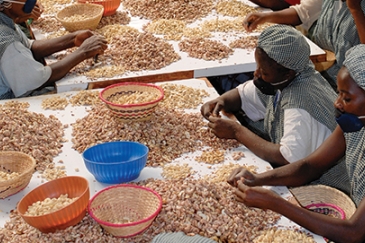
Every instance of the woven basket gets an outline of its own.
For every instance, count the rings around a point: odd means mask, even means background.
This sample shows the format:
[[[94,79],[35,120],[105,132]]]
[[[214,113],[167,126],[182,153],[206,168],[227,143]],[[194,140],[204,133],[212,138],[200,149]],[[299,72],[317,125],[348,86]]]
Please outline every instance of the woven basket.
[[[310,209],[311,210],[324,213],[334,217],[344,218],[349,218],[353,215],[356,210],[356,207],[353,201],[344,193],[334,188],[328,186],[322,185],[311,185],[294,188],[289,189],[293,195],[300,204],[302,206]]]
[[[120,184],[118,185],[108,187],[98,192],[89,202],[88,210],[91,217],[103,227],[109,233],[116,237],[132,237],[142,232],[149,227],[162,208],[162,199],[158,193],[148,188],[130,184]]]
[[[103,15],[104,9],[102,5],[94,4],[87,4],[77,3],[66,7],[57,13],[56,19],[61,22],[64,27],[67,31],[71,32],[79,30],[95,30],[97,27]],[[83,18],[79,20],[70,21],[70,20],[65,19],[74,16],[78,16],[76,15],[81,15],[88,16],[87,18]]]
[[[156,85],[145,83],[124,82],[108,86],[100,92],[99,96],[101,100],[105,103],[112,112],[117,115],[124,120],[147,120],[151,118],[151,116],[159,102],[164,98],[164,92],[162,88]],[[111,99],[125,95],[129,95],[136,92],[144,92],[148,93],[157,94],[158,98],[150,102],[135,104],[130,104],[126,105],[116,104],[110,101]]]
[[[5,198],[18,192],[24,189],[29,183],[32,177],[36,163],[34,158],[24,153],[15,151],[0,151],[0,170],[7,173],[11,172],[15,172],[19,173],[19,176],[5,181],[0,181],[0,198]]]

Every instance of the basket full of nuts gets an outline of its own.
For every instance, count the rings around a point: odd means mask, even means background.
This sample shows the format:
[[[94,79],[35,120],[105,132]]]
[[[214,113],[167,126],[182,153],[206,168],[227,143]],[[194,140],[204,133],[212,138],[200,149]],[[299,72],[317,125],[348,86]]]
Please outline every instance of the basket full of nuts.
[[[14,151],[1,151],[0,154],[0,198],[5,198],[18,192],[24,189],[29,183],[32,177],[36,163],[34,158],[22,152]]]
[[[110,186],[100,191],[89,201],[88,210],[90,216],[104,228],[108,232],[114,236],[123,238],[135,236],[148,228],[152,223],[161,210],[162,206],[162,199],[160,195],[152,189],[132,184],[117,184],[119,185]]]
[[[150,119],[156,107],[160,101],[164,98],[164,92],[162,88],[156,85],[147,83],[128,82],[124,82],[108,86],[100,92],[99,96],[100,98],[114,114],[125,120],[146,120]]]
[[[95,30],[97,27],[102,17],[104,9],[102,5],[85,3],[86,4],[78,3],[77,4],[73,4],[66,7],[60,11],[56,14],[56,18],[64,27],[67,31],[71,32],[79,30]]]

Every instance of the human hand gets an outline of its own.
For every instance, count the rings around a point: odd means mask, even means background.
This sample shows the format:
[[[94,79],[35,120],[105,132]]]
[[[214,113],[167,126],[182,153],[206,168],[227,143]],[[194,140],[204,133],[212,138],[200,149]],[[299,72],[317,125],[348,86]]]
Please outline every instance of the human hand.
[[[264,17],[265,15],[265,13],[254,12],[256,13],[251,13],[246,16],[243,22],[243,25],[246,31],[251,32],[257,28],[258,26],[259,25],[265,23]]]
[[[256,176],[244,167],[241,167],[234,169],[229,176],[227,181],[231,186],[236,187],[238,186],[238,181],[240,181],[249,186],[255,186],[255,184]]]
[[[41,15],[43,13],[44,9],[43,5],[39,2],[37,0],[37,2],[31,13],[30,18],[30,19],[34,20],[33,21],[38,19]]]
[[[107,43],[106,39],[102,36],[98,35],[92,35],[92,36],[88,38],[83,41],[78,50],[84,53],[85,53],[87,58],[90,58],[100,54],[103,54],[104,52],[107,48]]]
[[[281,198],[279,195],[272,191],[261,187],[250,187],[246,185],[241,181],[239,181],[238,180],[237,187],[234,192],[236,200],[244,204],[249,207],[254,207],[264,209],[271,209],[272,203],[275,200],[280,200]]]
[[[201,113],[204,118],[208,120],[210,116],[216,117],[220,117],[219,112],[223,109],[224,105],[224,101],[218,98],[207,102],[201,106]]]
[[[74,37],[74,42],[75,46],[79,47],[84,41],[94,35],[94,33],[92,31],[88,30],[81,30],[74,32],[75,38]]]
[[[208,126],[215,135],[219,138],[231,139],[235,139],[236,137],[236,132],[239,128],[241,125],[235,121],[234,120],[217,117],[210,116],[208,119],[209,121]]]

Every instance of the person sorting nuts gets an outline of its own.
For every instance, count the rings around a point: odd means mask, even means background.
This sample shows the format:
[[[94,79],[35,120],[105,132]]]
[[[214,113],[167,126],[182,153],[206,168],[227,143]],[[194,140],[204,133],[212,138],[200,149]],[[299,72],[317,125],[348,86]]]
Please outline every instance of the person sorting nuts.
[[[50,86],[63,77],[75,66],[86,59],[95,57],[96,55],[103,54],[107,46],[107,42],[105,38],[99,35],[95,35],[89,30],[73,32],[63,36],[51,39],[37,40],[29,40],[16,24],[23,23],[29,18],[36,19],[40,16],[41,11],[35,0],[0,0],[0,86],[0,99],[7,99],[29,95],[34,91]],[[43,58],[60,51],[68,49],[74,47],[78,47],[77,49],[60,60],[49,65],[43,65]]]
[[[333,105],[337,108],[336,120],[332,114],[332,119],[337,121],[338,125],[329,138],[314,152],[305,158],[293,163],[259,174],[255,175],[242,168],[234,170],[228,179],[228,183],[237,188],[235,192],[236,199],[251,207],[255,207],[271,210],[281,214],[307,229],[337,243],[346,243],[365,242],[365,231],[363,230],[365,219],[365,175],[364,171],[365,165],[365,86],[365,44],[360,44],[350,49],[346,54],[345,61],[337,76],[338,86],[338,96]],[[288,202],[273,191],[259,187],[264,185],[296,187],[307,184],[319,177],[330,168],[337,165],[337,160],[345,155],[346,161],[346,169],[342,172],[350,178],[348,185],[349,189],[345,191],[353,200],[357,208],[352,216],[347,215],[345,220],[311,211]],[[332,178],[340,182],[338,178]]]
[[[217,137],[237,140],[259,157],[270,163],[274,167],[281,166],[301,159],[308,155],[321,145],[325,139],[329,137],[337,125],[331,115],[334,111],[333,103],[336,97],[336,93],[327,82],[315,69],[309,58],[310,54],[310,48],[304,36],[294,28],[286,25],[274,25],[265,29],[258,38],[258,45],[255,51],[255,58],[257,65],[253,80],[247,81],[234,89],[228,91],[217,98],[206,103],[201,108],[201,114],[209,121],[208,126]],[[243,126],[234,120],[219,117],[222,110],[234,114],[243,110],[246,116],[247,123]]]

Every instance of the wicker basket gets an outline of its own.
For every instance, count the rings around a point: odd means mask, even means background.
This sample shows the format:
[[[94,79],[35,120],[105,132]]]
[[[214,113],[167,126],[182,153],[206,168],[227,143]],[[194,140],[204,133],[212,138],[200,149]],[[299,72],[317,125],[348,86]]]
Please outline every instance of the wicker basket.
[[[142,232],[149,227],[162,208],[162,199],[158,193],[148,188],[130,184],[120,184],[118,185],[108,187],[98,192],[89,202],[88,210],[91,217],[103,227],[109,233],[116,237],[132,237]]]
[[[104,9],[102,5],[94,4],[87,4],[77,3],[66,7],[57,13],[56,19],[61,22],[64,27],[67,31],[71,32],[79,30],[95,30],[97,27],[102,17]],[[78,15],[89,16],[79,20],[75,20],[71,21],[65,18],[67,18]]]
[[[0,151],[0,170],[8,173],[11,172],[15,172],[19,173],[19,176],[5,181],[0,181],[0,198],[5,198],[18,192],[24,189],[29,183],[32,177],[36,163],[34,158],[24,153],[15,151]]]
[[[356,210],[356,207],[353,201],[344,193],[334,188],[328,186],[320,185],[311,185],[289,189],[301,206],[308,208],[311,210],[324,213],[334,217],[345,218],[350,218]]]
[[[156,85],[145,83],[128,82],[124,82],[108,86],[100,92],[99,97],[108,107],[114,114],[118,115],[121,119],[126,120],[147,120],[151,118],[151,116],[159,102],[164,98],[164,92],[162,88]],[[118,97],[125,95],[129,95],[136,92],[144,92],[153,94],[157,94],[158,97],[154,100],[150,102],[134,104],[123,105],[110,102],[113,98]]]

